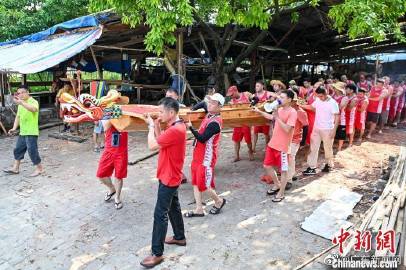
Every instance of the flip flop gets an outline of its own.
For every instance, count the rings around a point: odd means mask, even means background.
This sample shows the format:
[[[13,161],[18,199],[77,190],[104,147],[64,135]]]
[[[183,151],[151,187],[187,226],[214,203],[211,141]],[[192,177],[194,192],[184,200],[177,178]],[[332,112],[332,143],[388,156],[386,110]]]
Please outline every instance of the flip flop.
[[[272,199],[272,203],[273,202],[277,203],[282,201],[285,197],[276,198],[276,197]]]
[[[15,175],[20,173],[12,170],[6,169],[4,169],[3,172],[9,174],[15,174]]]
[[[123,203],[121,202],[115,202],[115,206],[116,210],[118,210],[122,208],[123,208]]]
[[[271,189],[267,191],[267,195],[274,195],[278,193],[280,189],[275,189],[277,190]]]
[[[112,196],[114,196],[116,192],[110,193],[107,192],[105,197],[104,200],[105,202],[109,202],[111,200]]]
[[[219,214],[221,210],[224,206],[226,203],[226,199],[223,199],[223,202],[221,206],[219,207],[221,208],[219,208],[214,205],[210,211],[209,213],[213,215],[215,215]]]
[[[195,211],[189,211],[185,213],[184,216],[184,217],[188,218],[199,217],[203,217],[206,215],[203,213],[201,214],[197,213],[193,212]]]

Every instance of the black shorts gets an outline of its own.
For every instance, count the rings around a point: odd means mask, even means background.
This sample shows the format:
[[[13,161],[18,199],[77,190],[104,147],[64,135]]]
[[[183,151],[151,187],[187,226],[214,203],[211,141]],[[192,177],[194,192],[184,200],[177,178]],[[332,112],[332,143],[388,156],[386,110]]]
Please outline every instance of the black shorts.
[[[336,132],[335,139],[340,140],[345,140],[346,138],[346,126],[344,125],[339,125]]]
[[[380,113],[367,112],[367,117],[366,121],[369,122],[378,123],[378,121],[380,117]]]

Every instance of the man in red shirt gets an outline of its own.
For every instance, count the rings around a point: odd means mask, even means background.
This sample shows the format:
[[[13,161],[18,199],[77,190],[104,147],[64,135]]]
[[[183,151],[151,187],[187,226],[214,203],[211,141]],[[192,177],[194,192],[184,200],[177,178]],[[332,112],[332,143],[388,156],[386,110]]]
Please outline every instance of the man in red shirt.
[[[104,200],[108,203],[115,194],[115,207],[117,210],[122,208],[123,206],[121,199],[121,193],[123,185],[123,179],[127,177],[128,151],[128,132],[120,132],[113,127],[109,120],[101,120],[105,131],[105,148],[99,162],[97,173],[97,176],[101,182],[109,188]],[[114,186],[111,180],[111,177],[114,171],[116,180]]]
[[[215,203],[209,213],[214,215],[219,214],[226,203],[225,199],[219,197],[215,191],[214,169],[217,161],[218,149],[221,134],[222,120],[220,113],[221,108],[224,104],[225,100],[221,94],[216,93],[213,95],[208,97],[208,113],[201,123],[199,130],[195,130],[190,121],[187,125],[195,138],[195,147],[193,153],[193,159],[191,165],[192,182],[196,204],[196,210],[185,213],[185,217],[202,217],[205,215],[203,210],[202,199],[202,193],[207,191]]]
[[[269,92],[264,89],[264,84],[262,81],[258,81],[257,83],[256,81],[255,89],[256,93],[254,95],[254,99],[255,99],[259,102],[264,102],[268,100],[271,96],[270,92]],[[254,126],[254,133],[253,150],[254,154],[255,152],[258,139],[258,134],[262,132],[265,136],[266,143],[268,143],[270,139],[270,135],[269,134],[270,130],[270,126],[269,125],[265,125],[263,126]]]
[[[369,124],[369,128],[367,136],[367,139],[370,139],[373,131],[374,131],[379,120],[383,109],[384,99],[388,94],[388,92],[384,87],[384,82],[386,82],[382,79],[378,79],[377,81],[377,85],[371,87],[371,90],[369,94],[369,103],[367,109],[367,123]]]
[[[267,174],[270,176],[274,183],[274,187],[267,191],[267,195],[275,195],[272,201],[275,202],[281,202],[284,198],[284,193],[288,178],[288,157],[289,147],[292,141],[294,129],[297,118],[297,111],[290,106],[295,96],[294,92],[290,90],[284,90],[280,95],[281,107],[276,110],[271,114],[261,111],[254,106],[254,110],[262,115],[267,119],[275,121],[272,137],[267,145],[265,157],[263,164]],[[281,180],[278,180],[277,171],[281,171]]]
[[[179,103],[172,98],[166,97],[161,102],[159,116],[155,121],[148,115],[147,121],[149,130],[148,135],[148,146],[151,151],[159,150],[157,173],[157,177],[159,181],[159,185],[156,204],[154,214],[154,220],[151,249],[152,254],[144,259],[140,264],[147,268],[151,268],[159,264],[163,261],[164,243],[172,245],[186,246],[186,240],[184,230],[184,226],[178,194],[178,188],[181,183],[182,177],[182,169],[184,164],[186,148],[186,127],[183,121],[179,119],[178,115],[179,109]],[[168,225],[168,215],[175,235],[172,237],[166,237]],[[165,131],[161,131],[160,122],[166,123],[168,128]]]
[[[249,158],[251,161],[254,160],[251,138],[251,128],[248,126],[241,127],[237,127],[233,129],[232,139],[234,143],[235,157],[234,162],[237,162],[241,160],[239,155],[240,147],[242,139],[244,139],[247,145]],[[230,104],[242,104],[246,103],[246,104],[250,103],[250,99],[252,94],[248,92],[239,92],[237,86],[230,86],[227,92],[227,96],[231,97]]]

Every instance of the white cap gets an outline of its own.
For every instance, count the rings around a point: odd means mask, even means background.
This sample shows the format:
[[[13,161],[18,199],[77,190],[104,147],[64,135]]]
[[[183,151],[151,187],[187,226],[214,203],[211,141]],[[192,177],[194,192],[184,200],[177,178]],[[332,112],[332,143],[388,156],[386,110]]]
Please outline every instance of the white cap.
[[[220,94],[218,93],[216,93],[210,96],[207,97],[212,100],[218,101],[221,106],[223,106],[225,102],[225,98]]]

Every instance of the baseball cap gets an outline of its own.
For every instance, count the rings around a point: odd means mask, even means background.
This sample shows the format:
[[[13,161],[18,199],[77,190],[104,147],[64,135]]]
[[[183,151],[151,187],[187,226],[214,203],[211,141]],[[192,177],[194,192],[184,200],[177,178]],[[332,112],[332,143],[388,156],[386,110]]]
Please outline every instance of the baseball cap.
[[[379,78],[378,80],[377,78],[377,82],[384,83],[385,83],[385,80],[383,78]]]
[[[219,102],[220,105],[223,106],[225,102],[225,98],[220,94],[218,93],[216,93],[210,96],[208,96],[209,101],[210,100],[214,100],[218,102]]]
[[[290,80],[289,83],[289,85],[296,85],[296,84],[295,80]]]
[[[226,96],[232,96],[233,94],[238,92],[238,91],[237,87],[233,85],[234,86],[231,86],[228,88]]]

